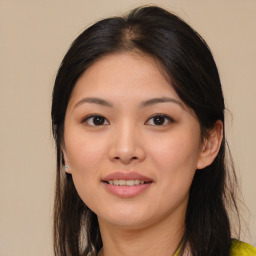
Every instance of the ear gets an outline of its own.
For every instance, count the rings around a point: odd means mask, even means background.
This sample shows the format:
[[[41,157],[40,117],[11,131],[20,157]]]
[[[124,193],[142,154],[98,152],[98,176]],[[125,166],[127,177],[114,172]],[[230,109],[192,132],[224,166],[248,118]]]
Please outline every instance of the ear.
[[[65,147],[66,146],[61,146],[61,148],[64,160],[65,166],[65,172],[71,174],[71,171],[69,159],[68,160],[67,153]]]
[[[197,165],[197,169],[202,169],[208,166],[213,162],[217,155],[219,151],[222,142],[223,136],[223,124],[221,120],[217,120],[213,128],[209,131],[207,138],[205,138],[202,147],[198,161]]]

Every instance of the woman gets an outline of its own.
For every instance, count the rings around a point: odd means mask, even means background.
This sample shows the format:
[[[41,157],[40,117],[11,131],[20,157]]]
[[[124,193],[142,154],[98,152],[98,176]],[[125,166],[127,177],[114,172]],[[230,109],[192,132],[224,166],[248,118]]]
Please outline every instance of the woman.
[[[74,42],[64,58],[57,75],[53,92],[52,115],[53,133],[56,141],[57,155],[57,180],[56,184],[54,233],[55,241],[55,255],[96,255],[103,256],[130,255],[201,255],[256,255],[256,250],[250,245],[231,239],[231,229],[227,210],[237,209],[230,177],[225,159],[224,102],[219,76],[214,60],[206,43],[194,30],[176,16],[158,7],[146,7],[133,10],[127,17],[116,17],[102,20],[85,30]]]

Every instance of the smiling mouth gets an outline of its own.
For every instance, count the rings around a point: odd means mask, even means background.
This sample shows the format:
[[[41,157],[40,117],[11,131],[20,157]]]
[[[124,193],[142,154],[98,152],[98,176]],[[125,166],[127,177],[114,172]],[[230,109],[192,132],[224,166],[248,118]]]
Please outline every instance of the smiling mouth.
[[[134,180],[107,180],[109,181],[104,181],[105,183],[116,186],[136,186],[145,184],[152,183],[152,181]]]
[[[136,172],[115,172],[106,176],[101,180],[104,185],[105,189],[116,196],[117,196],[121,198],[130,198],[135,197],[148,190],[154,182],[151,178],[147,177]]]

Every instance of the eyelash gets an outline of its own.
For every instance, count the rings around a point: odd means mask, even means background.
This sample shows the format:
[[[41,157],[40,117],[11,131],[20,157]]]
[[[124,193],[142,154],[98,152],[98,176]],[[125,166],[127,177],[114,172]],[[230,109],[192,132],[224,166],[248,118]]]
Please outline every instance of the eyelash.
[[[174,121],[175,120],[171,117],[165,114],[161,113],[157,113],[153,115],[149,118],[148,119],[145,123],[146,125],[149,121],[150,120],[157,117],[165,118],[165,123],[167,119],[168,124],[169,123],[173,123]],[[166,125],[166,123],[162,125],[161,123],[161,125],[151,124],[153,126],[162,126]]]
[[[88,125],[93,126],[103,126],[101,125],[89,124],[88,121],[88,120],[92,119],[93,121],[93,118],[98,117],[102,118],[104,121],[104,123],[105,123],[106,120],[108,122],[107,126],[109,123],[109,122],[106,118],[101,115],[97,114],[91,114],[89,115],[84,118],[83,117],[82,123],[88,122],[86,123],[88,123]],[[105,125],[107,124],[103,124],[104,125]]]
[[[174,121],[175,120],[171,117],[165,114],[159,113],[153,115],[149,118],[147,120],[145,123],[145,125],[158,126],[165,126],[167,124],[166,121],[169,123],[173,123]],[[104,117],[102,115],[96,114],[91,114],[82,119],[82,123],[86,123],[85,122],[90,126],[101,126],[108,125],[110,124],[108,120]],[[154,124],[148,124],[151,119],[158,118],[156,117],[164,118],[164,124],[158,124],[160,125]],[[95,124],[89,124],[88,120],[92,119],[92,122],[94,117],[102,118],[102,122],[103,121],[105,122],[102,124],[97,125]],[[107,124],[104,123],[107,121]]]

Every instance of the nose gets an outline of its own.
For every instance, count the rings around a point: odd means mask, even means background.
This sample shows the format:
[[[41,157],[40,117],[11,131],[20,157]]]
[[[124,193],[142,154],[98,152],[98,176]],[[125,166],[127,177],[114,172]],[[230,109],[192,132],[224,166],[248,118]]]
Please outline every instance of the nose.
[[[146,156],[145,148],[143,144],[142,135],[137,128],[128,123],[121,125],[114,130],[113,129],[113,134],[111,136],[111,144],[109,152],[109,156],[112,162],[113,161],[118,161],[124,164],[128,164],[132,162],[139,162],[144,160]]]

